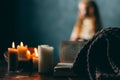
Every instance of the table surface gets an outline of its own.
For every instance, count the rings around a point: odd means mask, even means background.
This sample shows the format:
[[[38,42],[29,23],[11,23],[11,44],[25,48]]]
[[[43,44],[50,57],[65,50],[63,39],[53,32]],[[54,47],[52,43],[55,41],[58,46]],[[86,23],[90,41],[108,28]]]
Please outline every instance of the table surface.
[[[0,64],[0,80],[84,80],[77,77],[55,77],[52,75],[47,75],[36,73],[38,72],[28,73],[23,72],[21,73],[8,73],[7,65],[5,64]]]
[[[80,77],[74,77],[76,76],[72,77],[68,76],[64,77],[66,76],[62,77],[64,76],[55,77],[54,75],[49,75],[41,74],[37,72],[23,72],[19,73],[21,72],[17,73],[9,73],[8,70],[7,63],[5,61],[1,61],[0,59],[0,80],[85,80],[89,80],[87,78],[85,79],[85,76],[84,79]],[[113,76],[109,77],[103,76],[98,79],[96,80],[120,80],[120,76],[115,76],[117,77]]]

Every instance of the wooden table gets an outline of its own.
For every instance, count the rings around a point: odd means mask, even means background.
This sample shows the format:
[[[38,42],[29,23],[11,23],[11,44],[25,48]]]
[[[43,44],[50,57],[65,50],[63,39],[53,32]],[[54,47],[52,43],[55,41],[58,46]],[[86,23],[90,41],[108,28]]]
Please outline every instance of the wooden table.
[[[0,65],[0,80],[83,80],[76,77],[55,77],[52,75],[46,75],[40,74],[36,72],[31,73],[33,74],[29,73],[8,73],[8,70],[6,65]]]

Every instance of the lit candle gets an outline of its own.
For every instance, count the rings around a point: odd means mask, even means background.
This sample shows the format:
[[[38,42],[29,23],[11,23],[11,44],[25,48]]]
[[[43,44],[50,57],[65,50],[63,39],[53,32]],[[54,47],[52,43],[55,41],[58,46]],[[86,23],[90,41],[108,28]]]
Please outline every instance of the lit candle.
[[[29,50],[27,50],[26,54],[26,58],[24,60],[23,58],[19,60],[19,62],[18,71],[25,72],[31,72],[33,69],[33,65],[32,56]]]
[[[27,60],[27,50],[28,50],[27,46],[24,46],[22,41],[20,44],[20,47],[19,45],[17,46],[18,54],[18,59],[21,60]]]
[[[32,54],[33,56],[33,65],[34,71],[38,71],[38,53],[37,48],[34,48],[34,53]]]
[[[26,53],[27,56],[28,61],[29,60],[33,57],[32,56],[29,50],[27,50],[27,55]]]
[[[18,51],[19,50],[15,49],[15,44],[16,43],[12,42],[12,48],[8,48],[8,53],[18,53]]]
[[[12,48],[8,48],[8,71],[16,71],[18,63],[18,52],[16,48],[15,50],[15,44],[16,43],[12,42]]]

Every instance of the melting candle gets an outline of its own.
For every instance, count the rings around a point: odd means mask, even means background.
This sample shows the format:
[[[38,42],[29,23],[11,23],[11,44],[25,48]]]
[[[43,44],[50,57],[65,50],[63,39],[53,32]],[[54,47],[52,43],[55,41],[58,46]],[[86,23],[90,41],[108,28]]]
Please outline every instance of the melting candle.
[[[17,46],[18,54],[18,59],[21,60],[27,60],[27,50],[28,50],[27,46],[24,46],[22,41],[20,44],[20,47],[19,45]]]
[[[8,53],[18,53],[18,51],[19,50],[15,49],[15,44],[16,43],[12,42],[12,48],[8,48]]]
[[[38,53],[37,48],[34,48],[33,59],[33,67],[34,71],[38,71]]]
[[[15,44],[16,43],[12,42],[12,48],[8,48],[8,71],[16,71],[18,62],[18,51],[19,50],[15,49]]]

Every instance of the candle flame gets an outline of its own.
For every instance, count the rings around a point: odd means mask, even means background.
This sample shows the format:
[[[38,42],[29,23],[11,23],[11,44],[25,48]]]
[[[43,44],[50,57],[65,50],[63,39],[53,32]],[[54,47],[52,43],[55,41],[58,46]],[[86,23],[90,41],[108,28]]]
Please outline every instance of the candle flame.
[[[27,49],[27,54],[30,55],[30,51],[28,50]]]
[[[23,46],[23,42],[20,42],[20,46]]]
[[[27,50],[27,56],[28,60],[32,58],[29,50]]]
[[[34,52],[36,57],[38,57],[38,53],[37,48],[34,48]]]
[[[12,42],[12,48],[15,48],[15,44],[16,43]]]

